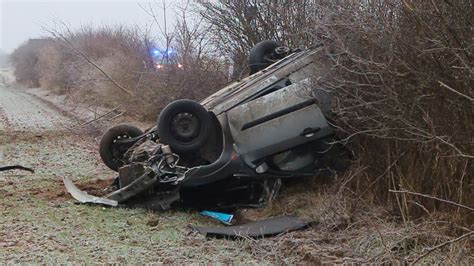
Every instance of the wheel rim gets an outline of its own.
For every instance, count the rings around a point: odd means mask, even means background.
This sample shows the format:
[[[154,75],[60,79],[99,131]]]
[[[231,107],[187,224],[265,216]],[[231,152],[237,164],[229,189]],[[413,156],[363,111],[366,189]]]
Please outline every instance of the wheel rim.
[[[280,56],[282,56],[288,54],[290,51],[289,47],[285,46],[280,46],[274,49],[275,53],[276,54]]]
[[[179,113],[171,120],[170,127],[173,137],[180,141],[187,142],[191,141],[197,137],[199,133],[200,125],[198,119],[194,114],[188,113]]]

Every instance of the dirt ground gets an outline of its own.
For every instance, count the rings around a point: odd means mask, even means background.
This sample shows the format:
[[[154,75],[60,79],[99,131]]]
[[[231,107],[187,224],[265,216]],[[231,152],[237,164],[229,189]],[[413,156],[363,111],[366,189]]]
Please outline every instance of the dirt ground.
[[[305,262],[313,264],[330,263],[373,263],[417,260],[427,263],[473,263],[471,242],[467,239],[430,252],[423,257],[430,247],[449,240],[450,236],[444,233],[450,230],[465,230],[440,222],[435,216],[420,223],[415,221],[402,223],[396,215],[379,207],[363,204],[356,200],[347,200],[323,185],[307,180],[285,187],[275,203],[262,210],[242,210],[236,215],[243,220],[254,220],[280,214],[296,214],[316,221],[316,225],[308,230],[295,232],[271,238],[255,240],[249,239],[235,241],[214,239],[207,239],[191,231],[188,225],[218,225],[193,211],[174,210],[154,213],[139,209],[106,208],[98,206],[79,205],[66,193],[61,180],[63,176],[69,177],[82,188],[99,195],[115,175],[102,164],[98,155],[96,137],[78,127],[79,121],[28,92],[0,83],[0,165],[20,164],[36,169],[35,174],[16,171],[0,173],[0,262],[5,263],[31,262],[36,263],[141,263],[145,262],[182,263],[281,263],[288,264]]]

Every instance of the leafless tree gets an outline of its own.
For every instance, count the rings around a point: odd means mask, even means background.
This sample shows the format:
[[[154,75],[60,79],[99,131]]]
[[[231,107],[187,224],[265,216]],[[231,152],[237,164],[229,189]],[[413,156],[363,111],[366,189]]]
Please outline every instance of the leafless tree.
[[[298,1],[250,0],[240,0],[234,1],[220,0],[218,1],[204,1],[200,3],[198,11],[200,15],[210,27],[214,47],[221,50],[234,61],[236,76],[244,71],[247,64],[247,55],[250,48],[258,42],[264,40],[274,40],[287,45],[294,47],[301,45],[311,45],[314,39],[308,30],[311,26],[314,14],[318,12],[315,3],[319,1],[307,0]]]

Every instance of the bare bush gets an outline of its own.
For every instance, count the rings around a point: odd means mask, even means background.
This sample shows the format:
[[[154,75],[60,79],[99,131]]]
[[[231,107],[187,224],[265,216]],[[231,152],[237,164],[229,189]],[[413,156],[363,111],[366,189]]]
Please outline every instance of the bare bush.
[[[234,70],[233,77],[238,78],[244,73],[248,73],[247,64],[247,59],[248,51],[258,42],[264,40],[276,40],[283,44],[295,47],[302,45],[307,46],[312,44],[314,40],[309,29],[311,28],[314,16],[320,11],[316,7],[317,1],[312,0],[292,1],[281,0],[277,1],[271,0],[254,0],[250,1],[246,0],[231,1],[225,0],[217,1],[202,1],[197,9],[199,14],[209,26],[209,31],[212,33],[211,42],[233,61],[234,65]]]
[[[183,68],[177,68],[173,67],[153,73],[142,73],[138,86],[139,93],[137,95],[137,101],[141,101],[144,105],[140,107],[147,111],[142,114],[144,119],[151,120],[156,119],[161,109],[171,102],[178,99],[186,99],[201,100],[217,90],[227,82],[227,74],[224,70],[229,66],[218,60],[210,58],[200,58],[188,57],[183,65]]]
[[[334,96],[332,122],[343,142],[348,143],[359,159],[358,163],[365,169],[350,180],[349,185],[355,193],[372,196],[379,202],[388,203],[400,210],[404,220],[409,219],[410,214],[432,213],[437,210],[447,210],[454,214],[453,218],[460,217],[468,218],[472,213],[430,199],[389,193],[389,189],[414,191],[431,195],[463,204],[472,205],[473,191],[472,181],[474,148],[472,140],[474,130],[472,57],[473,47],[473,36],[471,20],[472,3],[468,1],[445,2],[389,1],[369,1],[365,4],[355,3],[340,5],[337,9],[327,8],[323,18],[314,21],[313,36],[325,36],[320,39],[327,53],[328,65],[332,70],[328,76],[320,77],[318,85],[331,91]]]
[[[30,86],[39,86],[39,57],[41,53],[41,50],[52,45],[54,40],[47,38],[45,39],[31,39],[26,42],[13,51],[11,55],[11,60],[15,68],[14,74],[18,82],[26,84]]]
[[[176,39],[166,38],[166,49],[178,50],[178,55],[167,61],[164,69],[156,69],[152,52],[159,47],[147,33],[137,28],[103,26],[97,29],[86,27],[73,31],[65,23],[57,22],[55,28],[46,28],[52,38],[48,39],[48,46],[40,46],[35,42],[29,42],[18,48],[14,55],[17,80],[29,86],[40,86],[67,94],[72,104],[98,105],[112,108],[121,107],[130,115],[149,120],[155,120],[160,110],[172,100],[183,98],[199,100],[221,87],[227,80],[227,64],[220,59],[210,56],[211,49],[206,42],[206,31],[202,28],[203,24],[187,17],[187,10],[185,6],[178,19],[177,28],[170,34]],[[154,13],[151,4],[149,12]]]

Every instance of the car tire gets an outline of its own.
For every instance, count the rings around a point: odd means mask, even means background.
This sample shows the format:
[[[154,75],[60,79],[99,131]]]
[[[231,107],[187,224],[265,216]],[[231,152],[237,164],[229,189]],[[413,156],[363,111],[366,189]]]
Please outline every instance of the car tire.
[[[157,131],[161,142],[169,145],[174,152],[181,154],[197,150],[205,144],[210,134],[212,121],[209,112],[201,105],[193,100],[181,99],[173,102],[166,106],[159,115]]]
[[[118,147],[114,144],[117,139],[124,137],[130,138],[134,138],[140,136],[144,134],[142,130],[136,127],[126,124],[122,124],[120,125],[114,126],[108,129],[102,137],[99,146],[99,153],[102,160],[106,166],[115,171],[118,171],[119,168],[123,166],[123,164],[121,160],[128,147]]]
[[[249,53],[249,66],[251,75],[267,67],[273,63],[270,58],[274,53],[275,48],[282,46],[278,42],[271,40],[266,40],[260,42],[253,46]]]

